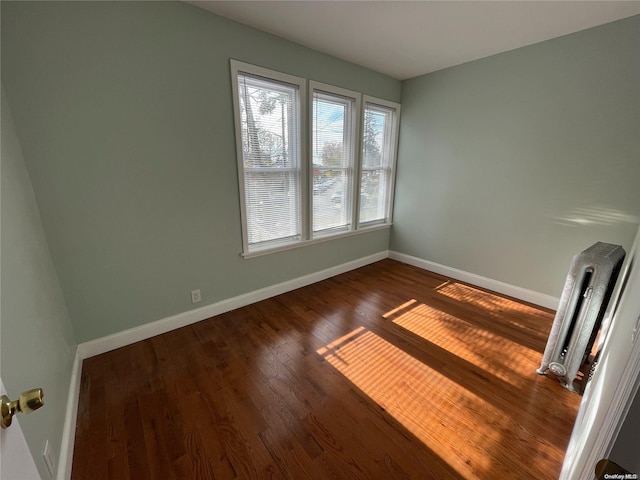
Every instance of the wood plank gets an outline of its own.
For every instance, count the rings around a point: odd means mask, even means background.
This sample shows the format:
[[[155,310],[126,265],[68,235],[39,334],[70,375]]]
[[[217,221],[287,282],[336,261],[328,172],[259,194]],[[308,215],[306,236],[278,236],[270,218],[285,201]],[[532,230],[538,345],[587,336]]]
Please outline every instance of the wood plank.
[[[72,479],[249,479],[362,478],[433,479],[557,478],[581,398],[552,379],[535,374],[555,313],[388,259],[297,290],[86,360],[83,365]]]

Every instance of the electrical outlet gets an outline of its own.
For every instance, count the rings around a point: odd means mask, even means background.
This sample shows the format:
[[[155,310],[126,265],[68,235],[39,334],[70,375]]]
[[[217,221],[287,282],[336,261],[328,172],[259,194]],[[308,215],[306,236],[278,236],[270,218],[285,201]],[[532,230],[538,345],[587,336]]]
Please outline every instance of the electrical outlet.
[[[192,290],[191,293],[191,299],[192,303],[197,303],[201,301],[201,293],[200,289],[196,289],[198,290]]]
[[[52,447],[48,440],[46,440],[43,451],[43,456],[44,462],[51,477],[55,477],[54,476],[56,465],[56,461],[55,454]]]

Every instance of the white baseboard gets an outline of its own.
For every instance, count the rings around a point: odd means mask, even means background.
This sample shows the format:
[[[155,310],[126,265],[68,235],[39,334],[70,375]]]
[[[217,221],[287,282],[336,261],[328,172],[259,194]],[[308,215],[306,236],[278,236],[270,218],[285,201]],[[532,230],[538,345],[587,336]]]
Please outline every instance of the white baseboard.
[[[478,275],[394,251],[383,251],[378,253],[300,277],[201,307],[97,339],[79,344],[77,349],[80,360],[104,353],[199,321],[290,291],[294,290],[384,259],[389,258],[440,274],[547,308],[556,309],[559,302],[558,298],[519,287]]]
[[[544,294],[485,277],[475,274],[429,261],[416,257],[393,251],[389,251],[389,258],[458,280],[512,297],[537,305],[556,310],[559,302],[559,298]]]
[[[70,480],[71,476],[74,445],[79,395],[81,383],[82,359],[78,350],[76,350],[69,386],[69,391],[65,416],[65,421],[63,427],[57,476],[57,480]]]
[[[221,301],[146,324],[78,345],[78,351],[82,359],[97,355],[191,324],[278,295],[282,294],[358,268],[379,261],[388,257],[388,251],[383,251],[378,253],[300,277]]]

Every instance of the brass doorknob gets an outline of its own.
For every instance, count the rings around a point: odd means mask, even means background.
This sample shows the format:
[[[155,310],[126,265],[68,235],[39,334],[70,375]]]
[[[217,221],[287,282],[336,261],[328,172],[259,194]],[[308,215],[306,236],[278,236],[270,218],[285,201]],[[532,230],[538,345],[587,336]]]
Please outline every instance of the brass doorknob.
[[[8,427],[11,425],[13,416],[18,412],[28,414],[36,410],[44,405],[44,394],[42,389],[38,388],[24,392],[19,396],[18,400],[12,401],[5,395],[0,396],[1,422],[1,426],[3,429]]]

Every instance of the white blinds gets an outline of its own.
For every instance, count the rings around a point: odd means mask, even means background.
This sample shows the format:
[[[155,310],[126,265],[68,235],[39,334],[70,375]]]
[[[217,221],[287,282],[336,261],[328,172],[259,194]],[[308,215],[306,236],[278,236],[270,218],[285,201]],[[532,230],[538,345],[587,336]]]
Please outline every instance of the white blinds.
[[[388,221],[393,168],[395,135],[396,109],[366,102],[364,111],[362,161],[360,185],[359,224]]]
[[[254,76],[239,72],[237,76],[244,175],[245,204],[248,244],[252,246],[301,237],[300,181],[300,94],[298,86]]]
[[[312,197],[313,213],[313,233],[319,234],[348,229],[352,222],[353,186],[353,174],[355,151],[355,136],[356,116],[355,99],[320,91],[314,89],[312,111],[312,143],[313,193]]]

